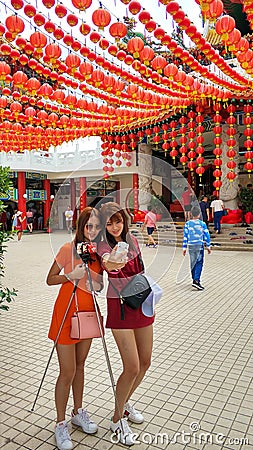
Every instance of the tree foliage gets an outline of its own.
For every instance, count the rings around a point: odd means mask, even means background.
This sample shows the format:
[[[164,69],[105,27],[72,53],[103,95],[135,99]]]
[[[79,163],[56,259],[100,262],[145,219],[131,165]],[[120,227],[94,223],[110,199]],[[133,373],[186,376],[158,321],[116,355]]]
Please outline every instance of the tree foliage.
[[[5,253],[7,250],[7,244],[10,239],[12,239],[12,233],[4,230],[3,230],[1,226],[0,231],[0,311],[3,310],[7,311],[9,308],[9,304],[17,294],[17,290],[15,288],[11,289],[3,286],[3,280],[5,271],[4,260]],[[10,180],[10,169],[5,167],[0,167],[0,215],[4,211],[6,207],[2,199],[7,197],[12,184]]]

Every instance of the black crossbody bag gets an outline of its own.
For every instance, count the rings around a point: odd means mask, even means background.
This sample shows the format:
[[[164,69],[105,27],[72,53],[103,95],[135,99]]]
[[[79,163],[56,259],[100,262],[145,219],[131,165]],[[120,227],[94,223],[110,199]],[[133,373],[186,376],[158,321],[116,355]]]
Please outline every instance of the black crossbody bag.
[[[132,277],[128,284],[123,288],[119,291],[113,284],[111,280],[110,282],[120,301],[121,315],[121,320],[125,320],[125,313],[124,306],[126,305],[135,310],[139,308],[146,299],[151,292],[151,288],[148,281],[142,272]],[[138,252],[138,257],[142,267],[144,273],[144,263]]]

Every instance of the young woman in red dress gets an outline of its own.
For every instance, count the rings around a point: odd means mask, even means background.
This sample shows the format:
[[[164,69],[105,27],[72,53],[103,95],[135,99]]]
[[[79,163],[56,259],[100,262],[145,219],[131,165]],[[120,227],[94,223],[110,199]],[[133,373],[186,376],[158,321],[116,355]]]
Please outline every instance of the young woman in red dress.
[[[122,444],[131,445],[135,443],[134,436],[128,424],[127,420],[140,424],[144,421],[142,414],[133,407],[129,402],[132,395],[141,382],[150,365],[153,341],[153,327],[154,317],[146,317],[142,312],[141,307],[136,310],[124,305],[125,317],[122,321],[120,299],[116,292],[121,290],[131,279],[131,277],[144,271],[139,246],[136,238],[129,233],[127,216],[120,206],[112,202],[108,202],[101,207],[101,211],[104,234],[104,240],[99,243],[98,252],[102,259],[102,267],[107,271],[109,283],[107,294],[107,316],[106,327],[111,328],[115,340],[119,350],[122,361],[123,369],[121,374],[117,380],[115,410],[111,421],[110,428],[118,437]],[[122,241],[129,244],[129,250],[117,255],[117,244]]]
[[[99,427],[90,419],[86,410],[82,408],[84,384],[84,365],[93,339],[76,340],[70,339],[71,319],[76,309],[74,299],[65,321],[56,346],[60,370],[55,389],[55,399],[57,415],[55,434],[56,443],[59,450],[71,450],[73,446],[68,430],[68,426],[65,419],[66,409],[71,387],[72,387],[74,402],[71,421],[74,425],[80,426],[85,433],[92,434],[96,432]],[[48,273],[47,280],[47,285],[61,285],[54,307],[49,333],[49,338],[55,341],[73,290],[75,281],[79,279],[76,294],[80,311],[94,311],[94,304],[86,272],[81,259],[77,252],[77,243],[95,241],[99,238],[101,229],[100,212],[88,206],[80,213],[76,234],[74,240],[63,245],[60,249]],[[103,285],[102,271],[100,261],[97,255],[92,255],[93,261],[89,263],[94,290],[100,290]]]

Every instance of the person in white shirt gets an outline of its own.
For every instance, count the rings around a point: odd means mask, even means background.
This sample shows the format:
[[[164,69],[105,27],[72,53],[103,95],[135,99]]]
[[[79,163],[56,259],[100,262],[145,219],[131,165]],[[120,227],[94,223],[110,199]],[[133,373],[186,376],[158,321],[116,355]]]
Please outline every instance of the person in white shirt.
[[[73,211],[72,211],[70,206],[68,206],[67,210],[65,212],[65,216],[67,229],[70,234],[72,230],[73,213]]]
[[[212,213],[214,225],[214,228],[217,234],[220,234],[221,230],[221,219],[223,215],[224,206],[223,201],[217,198],[214,198],[211,203],[210,207],[212,208]]]

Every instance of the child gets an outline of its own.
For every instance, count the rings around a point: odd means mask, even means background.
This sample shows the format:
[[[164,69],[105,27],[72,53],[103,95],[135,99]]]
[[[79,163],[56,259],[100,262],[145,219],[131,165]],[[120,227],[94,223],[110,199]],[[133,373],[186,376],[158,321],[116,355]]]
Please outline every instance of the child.
[[[185,257],[187,246],[189,251],[191,272],[192,276],[192,286],[198,290],[202,290],[205,288],[200,284],[200,279],[203,266],[204,258],[204,243],[206,243],[207,250],[209,254],[211,253],[210,244],[210,235],[206,225],[200,218],[201,212],[199,206],[194,206],[191,210],[192,218],[186,222],[184,227],[183,248],[183,254]]]

